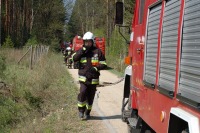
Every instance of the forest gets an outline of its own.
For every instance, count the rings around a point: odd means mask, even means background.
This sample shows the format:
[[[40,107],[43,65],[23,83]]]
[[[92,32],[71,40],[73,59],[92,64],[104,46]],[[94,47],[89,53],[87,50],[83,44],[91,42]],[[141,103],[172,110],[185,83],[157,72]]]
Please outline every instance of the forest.
[[[55,45],[56,41],[58,43],[60,40],[69,41],[76,35],[83,35],[87,31],[93,32],[98,36],[105,36],[107,39],[107,45],[109,46],[111,42],[111,37],[116,27],[114,23],[115,19],[115,4],[116,0],[90,0],[92,1],[84,0],[51,0],[53,1],[45,0],[1,0],[1,46],[5,43],[6,39],[10,39],[13,44],[13,47],[18,48],[25,46],[28,43],[34,43],[48,45]],[[134,0],[125,0],[124,3],[125,7],[124,20],[124,25],[130,26],[132,21],[134,3]]]

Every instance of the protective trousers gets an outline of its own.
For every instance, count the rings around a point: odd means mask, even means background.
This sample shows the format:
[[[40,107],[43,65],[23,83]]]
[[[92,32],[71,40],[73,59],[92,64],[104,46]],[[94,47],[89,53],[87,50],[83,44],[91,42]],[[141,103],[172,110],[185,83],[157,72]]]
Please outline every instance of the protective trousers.
[[[79,112],[86,113],[86,115],[89,115],[92,108],[92,106],[96,90],[96,85],[91,85],[93,84],[88,85],[80,82],[80,93],[78,95],[78,108]]]

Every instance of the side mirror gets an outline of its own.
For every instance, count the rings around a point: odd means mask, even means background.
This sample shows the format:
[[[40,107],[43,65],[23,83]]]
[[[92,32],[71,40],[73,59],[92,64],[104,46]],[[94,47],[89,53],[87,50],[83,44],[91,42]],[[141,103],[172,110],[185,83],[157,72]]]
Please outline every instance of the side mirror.
[[[116,2],[116,13],[115,20],[115,24],[123,24],[123,2]]]

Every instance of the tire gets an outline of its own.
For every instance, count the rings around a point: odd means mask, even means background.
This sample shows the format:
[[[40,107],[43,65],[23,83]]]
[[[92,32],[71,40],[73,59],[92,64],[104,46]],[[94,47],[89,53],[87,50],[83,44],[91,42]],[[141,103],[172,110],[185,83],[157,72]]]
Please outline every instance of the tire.
[[[128,133],[133,133],[132,128],[128,123],[127,125]]]

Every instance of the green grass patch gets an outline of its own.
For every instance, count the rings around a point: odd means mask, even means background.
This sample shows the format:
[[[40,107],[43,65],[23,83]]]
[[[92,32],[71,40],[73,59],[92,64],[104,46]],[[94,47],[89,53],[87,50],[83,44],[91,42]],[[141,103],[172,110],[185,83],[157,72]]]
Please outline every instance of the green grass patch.
[[[29,67],[22,64],[18,65],[17,62],[23,54],[23,52],[18,50],[12,50],[13,54],[8,51],[0,51],[5,54],[5,59],[6,69],[2,72],[5,73],[5,77],[3,81],[7,87],[0,90],[6,90],[1,92],[0,93],[0,132],[6,133],[9,132],[28,132],[32,133],[37,132],[45,133],[64,132],[94,132],[94,129],[90,123],[78,120],[77,99],[78,89],[73,81],[72,77],[67,71],[66,66],[63,65],[63,58],[61,54],[56,54],[51,52],[47,55],[40,59],[37,64],[34,65],[32,70],[29,69]]]
[[[106,50],[106,61],[109,67],[114,69],[111,71],[118,75],[122,76],[127,65],[125,65],[124,60],[125,56],[126,57],[128,53],[128,46],[125,42],[125,41],[119,33],[117,29],[115,29],[112,34],[110,46],[108,47],[107,45]]]

